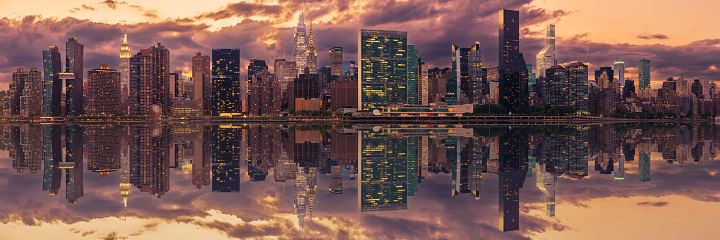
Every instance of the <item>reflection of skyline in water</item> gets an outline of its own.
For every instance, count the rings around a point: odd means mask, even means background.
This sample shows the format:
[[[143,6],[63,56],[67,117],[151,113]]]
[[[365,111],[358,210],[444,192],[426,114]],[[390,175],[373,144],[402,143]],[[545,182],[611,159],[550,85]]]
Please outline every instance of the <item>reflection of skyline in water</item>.
[[[64,187],[66,200],[73,204],[82,200],[86,190],[83,186],[83,174],[95,174],[105,177],[118,172],[120,197],[125,207],[133,207],[129,195],[147,193],[160,198],[171,192],[171,171],[184,171],[190,175],[192,185],[197,188],[210,187],[215,194],[226,192],[244,192],[240,187],[244,177],[251,183],[275,182],[292,189],[292,206],[301,229],[307,217],[312,217],[318,191],[327,191],[333,195],[348,194],[343,188],[357,188],[357,212],[407,210],[417,192],[423,188],[423,180],[430,175],[450,175],[447,198],[467,197],[477,199],[483,198],[483,191],[498,191],[498,226],[501,231],[520,230],[521,205],[520,188],[536,187],[544,196],[544,210],[547,216],[555,216],[557,178],[584,179],[592,172],[598,176],[609,176],[608,180],[651,182],[651,155],[659,156],[668,163],[681,166],[689,162],[698,163],[716,159],[718,128],[695,125],[666,128],[656,126],[639,128],[623,126],[539,127],[486,127],[462,128],[451,126],[434,126],[430,128],[399,126],[344,126],[216,125],[149,126],[139,125],[122,126],[108,125],[3,125],[1,149],[9,151],[13,168],[19,173],[42,173],[42,190],[54,196]],[[498,176],[498,189],[482,183],[489,175]],[[633,166],[638,179],[625,179],[627,166]],[[318,181],[318,175],[327,176],[325,181]],[[525,181],[530,176],[534,177],[534,183]]]

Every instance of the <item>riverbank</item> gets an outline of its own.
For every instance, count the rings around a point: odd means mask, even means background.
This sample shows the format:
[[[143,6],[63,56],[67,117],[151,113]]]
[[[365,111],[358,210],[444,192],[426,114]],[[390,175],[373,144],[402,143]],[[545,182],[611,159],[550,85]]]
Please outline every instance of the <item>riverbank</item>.
[[[714,119],[630,119],[584,116],[449,116],[445,117],[437,116],[413,117],[389,116],[367,116],[345,117],[299,117],[295,116],[275,117],[215,117],[211,116],[195,117],[179,117],[155,116],[149,117],[129,116],[121,117],[6,117],[0,118],[0,123],[130,123],[199,123],[204,122],[227,123],[282,123],[325,124],[564,124],[604,124],[634,122],[682,122],[713,123]]]

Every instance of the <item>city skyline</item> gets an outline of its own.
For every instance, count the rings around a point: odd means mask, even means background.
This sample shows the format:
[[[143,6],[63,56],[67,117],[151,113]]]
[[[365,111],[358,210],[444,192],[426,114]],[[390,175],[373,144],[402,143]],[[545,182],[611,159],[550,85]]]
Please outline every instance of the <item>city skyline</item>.
[[[419,56],[431,67],[449,67],[446,45],[453,42],[461,46],[469,46],[478,39],[485,53],[484,66],[497,66],[497,60],[494,55],[497,38],[493,30],[496,25],[497,11],[504,8],[520,11],[521,30],[520,45],[528,63],[535,63],[533,57],[544,45],[544,29],[547,24],[557,24],[557,58],[560,65],[580,60],[589,65],[591,70],[612,65],[617,56],[626,62],[626,79],[637,79],[637,60],[643,58],[653,60],[652,85],[656,89],[667,76],[700,76],[715,82],[719,71],[713,60],[719,50],[720,39],[710,31],[700,32],[687,26],[703,26],[701,19],[691,19],[668,25],[665,29],[643,26],[653,22],[666,22],[661,17],[643,13],[642,17],[613,19],[607,22],[625,21],[630,27],[610,31],[607,26],[585,20],[594,11],[581,4],[558,1],[526,1],[480,4],[452,17],[448,6],[466,3],[462,1],[450,1],[447,6],[437,6],[420,1],[396,2],[387,8],[380,8],[377,3],[369,2],[362,11],[354,8],[359,2],[342,2],[343,9],[332,7],[333,1],[319,3],[308,2],[304,7],[306,23],[313,26],[318,52],[324,52],[333,47],[343,47],[346,59],[357,59],[356,34],[360,28],[407,30],[409,42],[419,50]],[[249,2],[213,5],[187,4],[196,8],[170,13],[153,3],[143,3],[108,1],[103,2],[77,1],[77,3],[63,3],[68,12],[46,9],[47,5],[31,10],[23,10],[13,1],[1,10],[6,17],[0,20],[4,41],[0,41],[4,53],[0,60],[0,89],[7,89],[12,71],[17,68],[41,67],[40,54],[29,54],[59,43],[68,37],[76,37],[85,47],[85,71],[98,68],[100,64],[109,64],[113,69],[118,66],[117,48],[122,42],[125,23],[120,21],[127,19],[129,46],[149,46],[161,42],[173,51],[171,71],[178,69],[191,73],[190,57],[199,51],[207,56],[212,48],[240,48],[243,63],[252,58],[271,60],[292,54],[292,36],[302,8],[300,0],[282,5],[265,5]],[[465,21],[478,24],[477,30],[460,29],[434,34],[429,34],[442,25]],[[60,27],[61,31],[30,39],[27,34],[45,30],[40,25]],[[318,67],[329,65],[327,54],[318,54]],[[414,18],[406,19],[397,18],[399,11],[418,13]],[[690,1],[685,8],[699,5],[703,1]],[[431,19],[439,19],[438,23],[427,24]],[[697,11],[706,11],[707,6],[703,6]],[[663,6],[658,12],[669,11]],[[567,8],[559,8],[560,4],[565,4]]]

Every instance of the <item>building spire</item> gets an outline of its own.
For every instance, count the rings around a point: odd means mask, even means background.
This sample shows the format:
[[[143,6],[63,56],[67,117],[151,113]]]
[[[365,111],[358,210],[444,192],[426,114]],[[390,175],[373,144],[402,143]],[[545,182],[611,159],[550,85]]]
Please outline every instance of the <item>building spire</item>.
[[[123,44],[127,44],[127,20],[124,20],[124,37]]]

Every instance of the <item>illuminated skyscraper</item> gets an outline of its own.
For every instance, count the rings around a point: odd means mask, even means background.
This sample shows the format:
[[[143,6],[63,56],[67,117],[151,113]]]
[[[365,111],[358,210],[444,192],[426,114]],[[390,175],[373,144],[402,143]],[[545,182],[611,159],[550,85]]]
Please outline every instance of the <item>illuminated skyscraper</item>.
[[[412,45],[407,45],[408,50],[407,51],[407,85],[407,103],[415,105],[419,104],[418,87],[417,82],[418,84],[418,76],[417,72],[418,60],[418,50]]]
[[[108,116],[117,114],[121,111],[120,107],[121,99],[121,73],[111,69],[110,70],[108,65],[102,64],[99,69],[88,71],[88,98],[86,111],[88,115],[104,115]]]
[[[555,65],[556,56],[555,47],[555,25],[549,24],[546,28],[546,44],[544,48],[536,55],[536,77],[541,77],[539,76],[545,77],[546,72],[545,70]]]
[[[469,79],[468,64],[468,55],[471,49],[467,48],[461,48],[454,44],[452,44],[452,69],[453,73],[451,78],[447,82],[447,92],[445,95],[445,101],[449,104],[460,104],[464,94],[467,93],[468,88],[464,85],[467,85]]]
[[[212,128],[212,184],[212,192],[239,192],[240,182],[240,148],[242,129],[237,126],[222,126],[214,125]]]
[[[528,74],[525,61],[523,55],[519,50],[519,33],[520,27],[519,22],[520,20],[518,11],[506,10],[504,9],[499,12],[499,94],[499,104],[504,106],[509,112],[518,112],[528,105]]]
[[[212,116],[239,115],[242,111],[241,99],[242,95],[240,79],[240,55],[238,49],[212,49],[212,97]]]
[[[147,49],[143,49],[130,59],[130,65],[129,100],[129,115],[148,115],[151,113],[152,95],[152,63],[153,65],[152,57]]]
[[[50,46],[48,50],[43,50],[44,83],[43,86],[43,103],[42,116],[60,116],[61,94],[62,83],[59,78],[59,74],[62,66],[60,54],[56,46]]]
[[[76,38],[71,37],[66,44],[66,66],[65,73],[74,73],[74,79],[67,81],[65,86],[66,98],[66,108],[68,116],[78,116],[82,114],[84,109],[84,96],[83,91],[84,85],[83,81],[84,71],[83,66],[84,46],[78,42]]]
[[[312,30],[312,23],[311,21],[310,28],[308,37],[307,52],[307,68],[309,68],[310,75],[311,74],[316,74],[317,72],[317,54],[316,50],[315,39]]]
[[[125,106],[128,104],[130,77],[130,64],[131,50],[128,44],[127,39],[127,30],[125,29],[123,41],[120,51],[120,55],[119,66],[118,70],[120,73],[121,102],[121,106]],[[120,111],[126,111],[129,109],[121,108]]]
[[[384,106],[395,104],[407,104],[407,69],[408,65],[407,42],[407,32],[378,30],[368,30],[362,29],[359,33],[358,47],[360,51],[359,58],[360,67],[358,80],[359,88],[358,100],[361,110],[372,110],[381,108]]]
[[[640,90],[642,90],[649,87],[650,86],[651,76],[651,61],[646,59],[641,59],[639,60],[638,69],[638,85]]]
[[[287,88],[288,84],[292,82],[298,75],[298,70],[295,62],[289,61],[284,60],[286,59],[276,59],[274,65],[274,73],[277,79],[280,83],[281,91],[284,92]]]
[[[296,27],[296,32],[294,36],[294,44],[295,42],[294,51],[294,59],[299,72],[301,72],[306,68],[308,59],[307,45],[306,26],[304,22],[304,12],[300,12],[298,24]]]
[[[16,72],[13,72],[12,77],[12,81],[9,85],[10,105],[10,113],[13,115],[19,115],[21,111],[20,99],[23,94],[24,89],[27,81],[28,75],[23,68],[18,68]]]
[[[343,54],[343,48],[341,47],[334,47],[330,49],[329,54],[329,58],[331,70],[331,75],[334,76],[342,76],[343,68],[342,70]]]
[[[625,82],[624,73],[625,65],[624,61],[619,61],[619,60],[614,62],[614,74],[615,74],[614,78],[617,79],[621,87],[623,87],[625,86]]]
[[[468,57],[468,66],[470,89],[467,93],[469,98],[469,102],[476,105],[482,103],[482,98],[483,96],[482,91],[483,79],[486,78],[483,73],[482,51],[480,48],[480,43],[476,41],[470,50]]]
[[[595,71],[595,78],[598,88],[603,89],[612,88],[612,87],[614,80],[613,78],[614,74],[614,70],[610,67],[601,67],[600,69]]]
[[[211,71],[210,56],[203,55],[199,52],[194,56],[192,58],[192,76],[194,83],[194,94],[193,99],[197,100],[202,98],[203,108],[202,114],[206,115],[211,115],[212,93],[212,84]]]
[[[153,100],[152,104],[159,105],[162,107],[162,115],[171,115],[172,99],[172,95],[170,85],[170,73],[169,69],[170,51],[159,43],[155,46],[153,46],[148,49],[152,57],[152,62],[151,69],[153,74],[152,79],[152,90]]]

